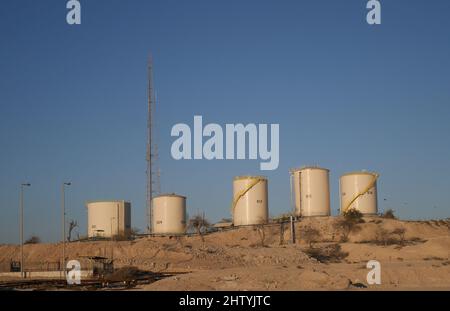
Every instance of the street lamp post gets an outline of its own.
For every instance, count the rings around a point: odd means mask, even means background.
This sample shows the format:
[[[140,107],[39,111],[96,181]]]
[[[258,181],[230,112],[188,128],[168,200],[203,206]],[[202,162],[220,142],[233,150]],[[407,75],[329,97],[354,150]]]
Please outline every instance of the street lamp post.
[[[24,186],[28,187],[32,185],[29,183],[23,183],[22,185],[21,183],[20,196],[20,233],[21,253],[20,267],[21,271],[21,277],[24,278],[24,227],[23,220],[24,216],[23,207],[23,198]]]
[[[62,262],[61,260],[62,266],[62,271],[64,272],[63,274],[65,275],[66,268],[65,265],[65,242],[66,236],[65,238],[66,233],[65,226],[65,186],[70,186],[71,184],[71,182],[64,182],[62,185],[61,189],[62,195],[62,199],[61,203],[62,209]]]

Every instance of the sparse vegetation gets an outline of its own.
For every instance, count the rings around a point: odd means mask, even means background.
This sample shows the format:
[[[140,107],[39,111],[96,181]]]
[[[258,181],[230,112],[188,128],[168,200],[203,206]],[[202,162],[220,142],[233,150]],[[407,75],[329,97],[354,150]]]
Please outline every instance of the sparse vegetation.
[[[377,245],[382,245],[386,246],[391,245],[398,245],[401,247],[400,248],[406,245],[406,242],[414,242],[412,241],[406,241],[405,237],[406,233],[406,229],[404,228],[395,228],[394,230],[390,231],[389,231],[382,227],[378,227],[376,232],[375,235],[375,240],[371,242]]]
[[[406,229],[402,228],[397,228],[390,232],[381,227],[376,230],[375,236],[373,240],[368,240],[357,242],[358,243],[366,243],[385,246],[392,245],[398,245],[398,250],[405,246],[409,246],[418,244],[419,243],[423,243],[427,241],[420,238],[414,237],[409,239],[405,239]]]
[[[404,228],[400,228],[400,227],[395,229],[390,233],[397,236],[398,238],[398,243],[402,246],[403,246],[405,241],[406,229]]]
[[[394,210],[390,209],[386,210],[381,216],[382,218],[389,219],[397,219],[395,215]]]
[[[386,282],[386,289],[447,288],[450,283],[446,277],[450,264],[447,251],[447,226],[433,227],[413,221],[396,221],[375,217],[364,217],[366,224],[359,223],[358,217],[342,217],[306,218],[295,223],[300,243],[290,245],[288,241],[290,237],[289,223],[274,223],[236,227],[229,230],[208,235],[204,234],[205,244],[193,230],[184,235],[149,236],[130,242],[110,242],[107,238],[65,245],[67,257],[79,260],[83,267],[95,269],[96,288],[123,289],[139,284],[140,289],[151,290],[176,288],[184,290],[187,283],[193,291],[205,288],[230,288],[234,290],[265,289],[263,280],[277,280],[280,290],[315,289],[347,289],[347,281],[363,282],[367,273],[367,261],[371,259],[382,260],[395,283]],[[49,243],[25,247],[26,267],[30,271],[55,271],[60,268],[61,243]],[[3,245],[0,260],[0,272],[12,271],[11,261],[16,261],[17,268],[19,247],[15,245]],[[340,244],[341,231],[334,230],[334,223],[344,221],[361,228],[361,232],[351,233],[349,239],[350,243]],[[408,273],[412,269],[423,275],[430,272],[430,277],[411,281]],[[300,273],[304,282],[299,283],[289,275]],[[152,280],[168,277],[167,282],[151,285]],[[247,282],[232,281],[231,272]],[[153,272],[140,277],[140,272],[133,267]],[[116,268],[123,267],[127,269],[113,271],[111,263],[113,259]],[[429,243],[421,246],[422,239],[429,239]],[[72,242],[76,237],[77,230],[73,231]],[[382,220],[383,224],[376,224],[377,220]],[[73,290],[83,289],[74,286]],[[29,238],[32,232],[24,237]],[[184,271],[190,274],[183,276]],[[363,245],[355,243],[368,243]]]
[[[313,248],[313,243],[317,242],[321,236],[320,231],[314,228],[310,227],[306,227],[301,230],[301,238],[308,244],[310,249]]]
[[[41,239],[37,236],[34,235],[32,236],[23,243],[25,244],[37,244],[41,243]]]
[[[130,234],[134,236],[139,234],[141,233],[141,229],[137,228],[138,227],[134,227],[130,229]]]
[[[204,234],[208,229],[211,226],[210,223],[204,216],[200,215],[195,216],[189,220],[189,228],[194,230],[200,237],[202,241],[203,243],[204,241]]]
[[[349,221],[356,223],[356,224],[363,223],[365,222],[363,218],[363,214],[359,211],[353,208],[343,213],[344,218]]]
[[[257,233],[259,238],[260,245],[261,247],[265,247],[266,246],[265,242],[266,236],[265,232],[265,228],[264,224],[254,225],[254,229]]]
[[[88,236],[86,234],[82,235],[81,236],[78,232],[77,235],[77,241],[83,241],[88,240]]]
[[[349,255],[347,252],[343,252],[340,245],[338,244],[334,244],[319,248],[310,248],[304,252],[307,254],[307,255],[317,260],[322,263],[338,263],[340,262]]]
[[[122,232],[118,234],[113,236],[112,239],[112,240],[117,241],[125,241],[130,240],[130,236],[125,234],[125,233]]]
[[[337,230],[341,232],[341,242],[347,242],[350,233],[359,232],[361,229],[359,225],[360,223],[364,223],[361,212],[354,209],[350,209],[349,211],[345,212],[342,216],[338,218],[334,225]]]
[[[409,239],[409,241],[417,243],[423,243],[427,242],[427,240],[419,238],[420,237],[413,237]]]
[[[290,221],[290,217],[294,215],[291,213],[284,213],[286,214],[281,214],[273,218],[272,219],[273,222],[278,223],[285,223]]]
[[[375,240],[376,238],[376,244],[386,246],[391,244],[395,244],[395,242],[393,243],[391,243],[395,240],[391,239],[389,231],[388,231],[382,227],[378,227],[376,233]]]
[[[429,256],[431,257],[427,257],[423,258],[423,260],[428,261],[432,260],[439,261],[443,261],[446,259],[434,256]]]

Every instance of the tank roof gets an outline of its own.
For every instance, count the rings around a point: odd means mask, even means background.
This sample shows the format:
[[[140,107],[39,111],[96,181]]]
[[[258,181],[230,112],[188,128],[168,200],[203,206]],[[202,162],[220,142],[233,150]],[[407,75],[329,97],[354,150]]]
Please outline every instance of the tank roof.
[[[364,175],[379,176],[379,174],[375,172],[365,171],[353,171],[351,172],[346,173],[342,175],[341,176],[341,177],[353,175]]]
[[[267,180],[267,177],[263,176],[254,176],[249,175],[245,176],[238,176],[234,177],[233,181],[234,180],[238,180],[249,179],[258,179]]]
[[[130,201],[122,200],[94,200],[90,201],[86,201],[86,204],[97,203],[126,203],[130,204]]]
[[[301,166],[303,167],[299,167],[290,169],[290,171],[291,173],[304,170],[309,169],[324,170],[328,172],[329,172],[329,169],[320,167],[318,166]]]
[[[178,197],[186,199],[186,196],[179,195],[174,193],[168,193],[166,194],[161,194],[154,196],[153,195],[153,199],[163,197]]]

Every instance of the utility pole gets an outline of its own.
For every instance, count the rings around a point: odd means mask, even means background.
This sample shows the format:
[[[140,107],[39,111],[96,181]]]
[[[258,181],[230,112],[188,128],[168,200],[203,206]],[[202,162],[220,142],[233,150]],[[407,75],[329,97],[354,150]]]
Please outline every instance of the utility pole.
[[[24,278],[24,227],[23,220],[24,216],[23,207],[23,197],[24,187],[26,186],[28,187],[32,185],[29,183],[23,183],[22,185],[21,183],[20,196],[20,233],[21,253],[20,267],[21,271],[21,277]]]
[[[66,238],[65,221],[65,186],[70,186],[72,182],[64,182],[61,187],[61,199],[62,219],[62,262],[61,260],[63,275],[65,277],[66,266],[65,263],[65,242]]]

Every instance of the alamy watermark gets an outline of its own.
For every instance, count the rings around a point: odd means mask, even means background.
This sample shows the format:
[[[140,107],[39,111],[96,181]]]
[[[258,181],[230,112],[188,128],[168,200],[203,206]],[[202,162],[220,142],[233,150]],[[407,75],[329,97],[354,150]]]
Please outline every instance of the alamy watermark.
[[[203,120],[202,116],[194,116],[193,134],[190,126],[183,123],[179,123],[173,126],[171,132],[171,137],[179,137],[172,143],[171,150],[171,155],[176,160],[198,160],[202,159],[211,160],[232,160],[236,159],[241,160],[247,159],[247,148],[248,150],[248,159],[253,160],[260,159],[264,161],[260,163],[260,170],[274,170],[278,168],[279,162],[279,124],[261,124],[257,125],[252,123],[246,125],[240,124],[225,124],[225,131],[220,124],[211,123],[203,126]],[[269,144],[269,126],[270,128],[270,147]]]
[[[75,260],[70,260],[67,264],[66,268],[67,270],[66,278],[68,286],[69,285],[80,285],[81,283],[81,265],[79,261]]]
[[[368,272],[366,280],[368,284],[371,285],[381,285],[381,263],[375,260],[371,260],[366,264],[367,269],[372,269]]]
[[[381,4],[379,0],[369,0],[366,6],[367,10],[371,10],[367,13],[366,20],[369,25],[380,25],[381,23]]]
[[[81,23],[81,3],[77,0],[69,0],[66,5],[66,7],[68,10],[66,17],[66,20],[69,25],[80,25]]]
[[[66,20],[69,25],[81,25],[81,4],[79,0],[69,0],[66,5],[68,11],[66,16]],[[381,5],[380,0],[368,0],[366,7],[369,11],[366,16],[366,20],[369,25],[381,25]]]

